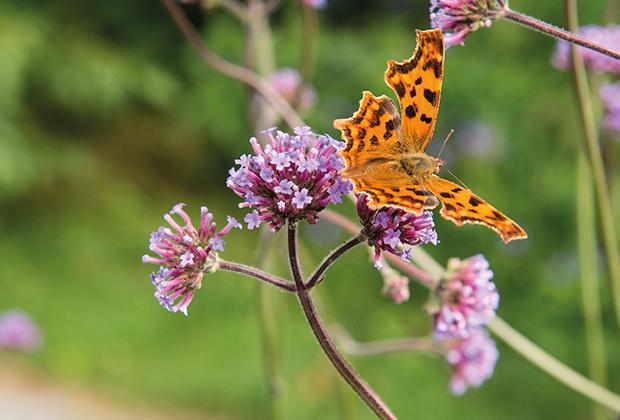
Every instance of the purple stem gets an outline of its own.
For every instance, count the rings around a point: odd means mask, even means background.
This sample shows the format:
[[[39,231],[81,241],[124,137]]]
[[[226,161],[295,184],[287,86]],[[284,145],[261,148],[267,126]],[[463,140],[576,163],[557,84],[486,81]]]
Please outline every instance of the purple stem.
[[[552,36],[589,49],[596,51],[613,58],[620,59],[620,53],[614,51],[606,48],[580,36],[527,15],[516,12],[510,9],[505,8],[503,16],[507,19],[527,27]]]
[[[366,236],[362,233],[357,236],[352,238],[340,246],[330,252],[311,276],[309,281],[306,284],[306,289],[310,289],[320,282],[322,281],[325,272],[337,259],[349,250],[362,243],[366,240]]]
[[[353,369],[339,352],[328,334],[316,310],[314,303],[309,294],[301,274],[298,260],[297,249],[297,245],[296,224],[288,222],[287,226],[288,234],[288,248],[290,268],[297,287],[297,294],[305,316],[314,334],[327,357],[340,374],[357,394],[380,419],[396,419],[396,417],[389,408],[361,377]]]
[[[219,268],[223,270],[234,272],[245,275],[270,284],[278,288],[283,291],[294,293],[297,289],[295,285],[285,280],[253,267],[238,263],[228,261],[220,260],[219,264]]]

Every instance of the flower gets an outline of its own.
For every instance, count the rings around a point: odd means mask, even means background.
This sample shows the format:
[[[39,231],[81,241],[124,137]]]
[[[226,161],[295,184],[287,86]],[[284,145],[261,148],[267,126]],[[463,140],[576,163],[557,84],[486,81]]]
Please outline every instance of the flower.
[[[152,233],[150,238],[149,249],[159,256],[144,255],[141,261],[145,263],[152,263],[160,265],[159,271],[151,273],[150,277],[155,289],[155,295],[161,306],[171,312],[181,311],[187,316],[187,309],[193,297],[195,290],[201,287],[204,274],[216,271],[219,266],[219,258],[216,251],[224,251],[224,245],[223,236],[227,234],[234,228],[241,228],[241,224],[233,217],[227,216],[227,225],[216,234],[216,226],[213,222],[213,216],[206,207],[201,207],[200,225],[198,229],[194,227],[189,216],[183,209],[185,204],[179,203],[168,213],[163,216],[172,229],[162,226]],[[178,224],[173,215],[179,216],[184,224]]]
[[[601,97],[605,106],[605,114],[603,118],[602,125],[603,129],[610,133],[620,134],[620,82],[605,84],[601,89],[600,92]]]
[[[443,349],[444,356],[452,368],[450,387],[453,394],[457,395],[461,395],[470,387],[479,387],[482,383],[493,375],[494,370],[499,354],[494,341],[489,337],[487,331],[481,328],[477,328],[466,338],[456,338],[449,336],[435,335],[435,338]]]
[[[327,5],[327,0],[303,0],[303,4],[308,7],[310,7],[316,9],[324,9]]]
[[[579,34],[592,42],[616,51],[620,50],[620,25],[615,24],[611,24],[606,26],[590,25],[582,26],[579,31]],[[578,47],[586,66],[595,73],[610,73],[620,75],[620,60],[605,55],[596,51],[582,47]],[[566,70],[572,66],[570,52],[571,44],[563,40],[559,40],[556,44],[555,50],[551,61],[555,68],[562,70]]]
[[[410,299],[409,279],[390,267],[386,267],[381,270],[384,282],[382,293],[392,299],[396,304],[400,304]]]
[[[425,243],[431,243],[436,245],[438,241],[431,212],[425,212],[420,215],[416,215],[394,207],[383,207],[377,210],[369,209],[367,202],[367,195],[363,194],[357,194],[357,212],[363,228],[362,233],[366,235],[368,245],[375,248],[374,260],[375,268],[382,269],[381,252],[385,251],[409,260],[411,251],[406,245],[414,246]]]
[[[300,109],[305,110],[311,108],[316,101],[317,95],[315,89],[310,86],[302,85],[302,78],[298,71],[291,68],[282,68],[268,76],[268,80],[281,95],[290,102],[298,102]],[[303,1],[307,6],[315,8],[321,8],[326,5],[326,1],[308,0]],[[318,5],[322,2],[323,6]]]
[[[508,3],[504,0],[430,0],[430,11],[431,27],[440,29],[448,34],[444,34],[444,40],[446,47],[459,44],[463,44],[465,39],[468,34],[477,30],[482,27],[490,27],[493,20],[502,18]]]
[[[446,276],[439,284],[435,292],[440,302],[438,304],[429,306],[429,311],[434,318],[434,329],[436,333],[451,335],[457,337],[467,337],[471,331],[488,323],[494,316],[499,303],[499,296],[495,285],[491,280],[494,274],[489,268],[489,263],[483,255],[479,254],[463,260],[456,258],[451,258],[448,263]]]
[[[249,139],[255,154],[251,157],[245,156],[235,161],[239,166],[230,170],[227,186],[245,200],[238,207],[249,207],[254,210],[243,219],[251,230],[262,222],[267,222],[273,231],[279,230],[284,224],[286,220],[297,221],[305,219],[312,223],[316,223],[319,214],[328,204],[341,202],[341,196],[350,192],[353,187],[350,181],[344,181],[339,174],[345,164],[337,153],[344,145],[326,135],[318,135],[312,132],[309,127],[294,128],[295,136],[273,129],[264,131],[268,141],[267,145],[262,148],[256,138]]]
[[[42,340],[40,332],[38,328],[29,315],[24,312],[16,310],[12,310],[6,312],[0,316],[0,347],[11,350],[15,350],[34,351],[40,347]]]

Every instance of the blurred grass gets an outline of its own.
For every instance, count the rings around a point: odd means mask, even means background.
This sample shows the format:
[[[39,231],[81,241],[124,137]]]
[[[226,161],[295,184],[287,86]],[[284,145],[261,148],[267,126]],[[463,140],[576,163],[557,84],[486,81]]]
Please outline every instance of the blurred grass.
[[[256,310],[255,283],[223,272],[211,275],[191,305],[189,318],[164,312],[153,299],[147,268],[138,262],[146,248],[148,233],[161,223],[161,215],[180,200],[197,216],[199,205],[207,204],[221,222],[227,213],[240,217],[236,197],[224,188],[226,172],[235,156],[248,150],[243,88],[204,67],[156,4],[114,2],[98,11],[71,0],[50,3],[9,1],[0,5],[0,251],[0,309],[19,307],[32,312],[47,337],[44,349],[35,356],[19,358],[58,380],[105,390],[124,400],[194,407],[223,418],[256,418],[267,412]],[[479,227],[457,228],[437,217],[441,245],[426,249],[440,261],[483,252],[491,262],[502,298],[499,314],[547,350],[580,371],[587,371],[575,246],[574,175],[577,122],[567,76],[548,64],[554,41],[509,23],[499,22],[447,52],[444,90],[436,138],[443,139],[450,128],[457,129],[445,152],[451,170],[468,185],[523,225],[531,239],[505,247],[493,233]],[[448,371],[441,360],[413,354],[353,360],[354,364],[401,418],[550,418],[580,419],[589,417],[589,402],[550,379],[499,343],[501,356],[493,379],[457,399],[448,393]],[[388,93],[382,78],[386,59],[408,57],[414,45],[413,27],[427,27],[425,7],[388,2],[369,13],[361,7],[342,18],[340,4],[323,13],[315,84],[320,100],[307,119],[315,130],[336,135],[330,121],[353,113],[363,90]],[[412,301],[397,307],[380,295],[381,280],[360,248],[338,262],[319,291],[328,318],[347,327],[360,340],[423,334],[430,328],[423,307],[426,291],[412,285]],[[309,333],[292,296],[279,295],[285,372],[289,418],[343,418],[350,404],[354,418],[371,418],[364,407],[341,385]],[[238,24],[219,11],[203,17],[189,9],[214,50],[238,61],[243,37]],[[297,9],[287,6],[275,16],[274,36],[281,66],[296,66],[300,33]],[[497,143],[493,157],[476,158],[458,147],[460,129],[472,121],[489,126]],[[606,299],[604,312],[612,390],[619,387],[620,346]],[[303,229],[309,246],[304,265],[308,271],[338,240],[314,228]],[[244,231],[229,235],[224,258],[250,262],[257,233]],[[553,5],[529,0],[512,7],[552,22],[562,22],[561,11]],[[598,22],[604,3],[596,0],[583,10],[581,22]],[[431,149],[436,153],[441,142],[436,140]],[[620,195],[616,173],[616,198]]]

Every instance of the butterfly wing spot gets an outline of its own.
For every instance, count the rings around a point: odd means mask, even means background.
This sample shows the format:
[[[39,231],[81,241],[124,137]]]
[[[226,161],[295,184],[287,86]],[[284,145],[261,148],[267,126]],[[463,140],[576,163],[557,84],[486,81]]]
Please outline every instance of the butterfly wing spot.
[[[425,185],[432,193],[436,195],[443,204],[440,212],[441,216],[453,222],[458,226],[469,223],[485,225],[495,231],[501,238],[506,243],[512,240],[527,238],[527,234],[520,226],[469,190],[462,188],[451,182],[433,175]]]
[[[402,117],[402,136],[409,152],[423,152],[432,137],[440,100],[443,70],[444,46],[440,29],[429,31],[416,31],[417,46],[411,58],[402,62],[388,61],[388,67],[384,75],[385,80],[398,96],[401,107]]]

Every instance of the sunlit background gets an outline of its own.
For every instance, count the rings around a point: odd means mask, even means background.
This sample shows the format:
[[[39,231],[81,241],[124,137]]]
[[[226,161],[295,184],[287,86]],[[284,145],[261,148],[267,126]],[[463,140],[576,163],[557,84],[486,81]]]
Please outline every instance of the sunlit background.
[[[238,199],[224,184],[235,157],[249,151],[248,90],[206,66],[189,46],[158,1],[105,2],[4,0],[0,8],[0,310],[20,309],[32,315],[44,339],[36,353],[0,352],[0,392],[16,397],[0,399],[0,417],[30,400],[53,405],[54,398],[41,400],[41,387],[71,401],[88,401],[93,416],[112,407],[130,418],[149,416],[227,419],[270,418],[272,409],[265,380],[255,281],[223,272],[208,276],[190,308],[188,317],[163,310],[156,302],[148,275],[152,268],[139,263],[151,231],[162,223],[161,217],[174,203],[186,201],[188,213],[198,217],[199,205],[207,205],[221,224],[227,214],[243,218]],[[490,230],[469,226],[461,228],[436,217],[440,245],[424,247],[437,261],[483,253],[490,261],[501,297],[498,314],[550,353],[582,373],[588,373],[576,245],[575,172],[579,127],[568,74],[549,65],[555,41],[509,22],[497,22],[447,51],[442,102],[432,152],[436,153],[450,129],[456,130],[442,155],[459,179],[524,226],[531,238],[505,246]],[[458,398],[449,393],[449,369],[441,358],[414,353],[350,359],[356,367],[401,418],[464,419],[589,418],[591,402],[545,375],[498,340],[500,356],[493,378]],[[352,115],[364,90],[391,95],[382,78],[386,60],[408,58],[415,45],[414,28],[429,28],[427,1],[331,1],[319,14],[315,77],[316,102],[303,115],[312,129],[338,137],[331,120]],[[283,378],[283,419],[372,418],[368,411],[336,375],[312,337],[293,296],[274,293],[272,302],[278,326],[277,367]],[[428,335],[431,326],[424,308],[428,291],[412,281],[410,301],[398,306],[381,294],[382,280],[361,247],[340,260],[317,291],[326,320],[341,325],[359,340]],[[224,11],[185,3],[184,8],[213,50],[234,62],[243,60],[245,32],[239,21]],[[277,67],[299,68],[302,39],[300,5],[286,1],[271,19]],[[304,267],[309,271],[329,249],[349,237],[326,223],[302,229]],[[620,387],[620,344],[609,301],[603,300],[611,390]],[[227,236],[226,259],[254,263],[258,232],[243,230]],[[558,25],[565,22],[561,2],[514,0],[511,7]],[[605,1],[587,1],[581,6],[581,23],[602,23]],[[276,272],[287,275],[279,252],[270,263]],[[332,208],[353,216],[351,204]],[[620,196],[616,175],[615,196]]]

